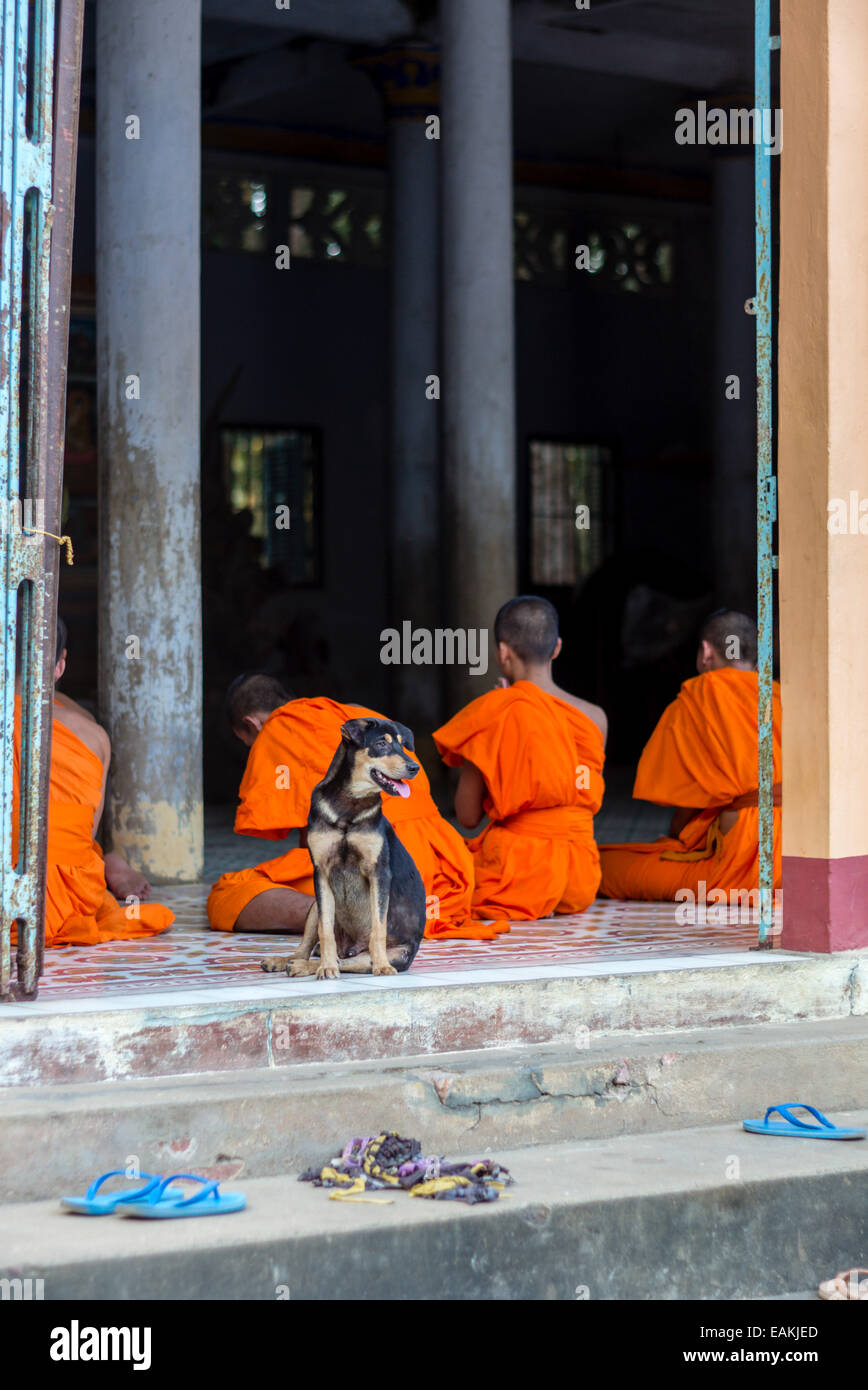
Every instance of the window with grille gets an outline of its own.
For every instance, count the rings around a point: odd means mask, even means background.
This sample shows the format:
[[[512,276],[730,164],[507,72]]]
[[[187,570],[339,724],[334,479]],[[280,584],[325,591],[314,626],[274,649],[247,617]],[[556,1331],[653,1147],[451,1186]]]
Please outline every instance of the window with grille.
[[[599,445],[532,440],[529,445],[530,521],[530,579],[533,586],[574,586],[600,565],[606,553],[604,501],[606,494],[606,472],[611,462],[611,450]]]
[[[259,545],[259,561],[263,568],[276,570],[286,584],[313,585],[321,584],[320,516],[321,450],[319,431],[291,428],[278,430],[226,427],[221,430],[225,493],[233,514],[249,514],[249,535]]]
[[[289,248],[291,256],[312,260],[345,262],[373,266],[383,265],[385,258],[385,189],[381,186],[370,185],[354,187],[298,184],[290,188]]]
[[[593,218],[574,209],[554,209],[523,203],[518,195],[514,215],[514,273],[518,281],[541,285],[564,285],[576,282],[576,275],[588,275],[593,285],[633,294],[664,294],[671,290],[675,279],[675,251],[673,230],[669,224],[609,216]],[[586,246],[588,264],[579,270],[576,265],[576,254],[580,246]]]
[[[288,244],[292,260],[380,267],[388,260],[386,182],[354,170],[300,169],[270,165],[268,171],[243,169],[217,158],[204,162],[202,174],[202,231],[205,250],[252,252],[273,255],[276,244]],[[580,201],[540,202],[528,189],[517,188],[514,211],[514,275],[521,284],[563,286],[579,284],[581,276],[598,289],[643,296],[667,295],[676,283],[676,220],[626,203],[620,211],[593,211]],[[575,260],[579,247],[587,247],[587,263],[580,268]]]
[[[242,176],[230,171],[205,164],[202,171],[202,239],[205,250],[256,252],[269,251],[268,221],[271,208],[271,179],[266,175]]]
[[[666,290],[672,285],[674,273],[674,248],[670,235],[628,220],[617,224],[603,225],[590,229],[587,235],[591,275],[627,293],[639,293],[649,290]]]

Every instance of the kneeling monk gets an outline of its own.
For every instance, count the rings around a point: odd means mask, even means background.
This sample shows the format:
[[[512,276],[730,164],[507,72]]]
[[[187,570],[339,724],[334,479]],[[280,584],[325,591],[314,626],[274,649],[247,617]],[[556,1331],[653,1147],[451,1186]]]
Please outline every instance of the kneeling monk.
[[[94,837],[102,815],[111,749],[108,735],[89,713],[59,692],[55,692],[49,786],[45,921],[45,946],[93,945],[112,940],[150,936],[167,929],[175,915],[163,905],[142,902],[150,893],[150,884],[117,853],[104,856]],[[67,656],[65,624],[58,618],[55,682],[64,674]],[[16,789],[20,772],[20,748],[16,737],[14,767]],[[16,794],[13,818],[13,844],[18,838],[18,808]],[[134,900],[123,906],[113,895]]]
[[[521,596],[506,603],[495,616],[494,635],[504,686],[471,702],[433,735],[446,764],[461,768],[455,803],[457,818],[468,830],[478,825],[485,811],[492,822],[470,843],[475,864],[474,912],[524,920],[584,911],[594,899],[600,882],[599,858],[593,835],[593,816],[600,807],[604,787],[602,773],[607,723],[603,710],[560,689],[553,681],[551,666],[562,647],[555,608],[543,598]]]
[[[675,808],[668,836],[654,842],[601,846],[603,872],[602,895],[619,899],[674,900],[678,890],[698,891],[701,882],[707,889],[758,891],[758,719],[757,630],[753,619],[742,613],[724,610],[707,620],[701,632],[697,658],[698,675],[684,682],[676,699],[666,708],[639,761],[633,797]],[[781,884],[780,797],[780,691],[774,681],[772,718],[775,805],[774,816],[774,885]]]
[[[235,832],[280,841],[295,827],[301,831],[301,846],[255,867],[221,875],[208,898],[208,916],[213,929],[301,933],[314,890],[312,862],[304,843],[312,790],[324,776],[340,743],[342,724],[359,717],[383,718],[374,711],[324,698],[292,699],[276,679],[263,673],[240,677],[229,690],[228,711],[233,732],[251,750],[240,787]],[[439,815],[424,771],[421,767],[407,796],[384,796],[382,809],[419,870],[429,900],[425,934],[429,937],[472,937],[489,940],[497,929],[470,922],[473,875],[473,859],[461,835]]]

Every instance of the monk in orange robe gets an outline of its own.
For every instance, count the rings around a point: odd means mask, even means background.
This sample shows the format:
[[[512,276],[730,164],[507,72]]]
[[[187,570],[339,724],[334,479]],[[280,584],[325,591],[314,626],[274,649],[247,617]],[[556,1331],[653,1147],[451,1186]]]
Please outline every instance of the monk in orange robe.
[[[300,831],[301,846],[249,869],[226,873],[215,883],[208,900],[208,915],[212,928],[226,930],[301,933],[314,891],[312,862],[304,842],[312,791],[327,771],[341,739],[341,725],[356,717],[383,717],[362,706],[341,704],[328,698],[292,699],[272,676],[255,674],[240,678],[230,689],[228,704],[232,731],[251,750],[240,787],[235,832],[281,841],[293,828]],[[498,928],[472,923],[473,860],[461,835],[439,815],[423,768],[419,770],[407,799],[384,796],[383,810],[420,872],[429,902],[425,936],[491,938]]]
[[[736,611],[713,614],[702,629],[697,656],[698,675],[684,682],[677,697],[664,712],[641,757],[634,786],[634,797],[674,808],[669,835],[654,842],[600,846],[603,871],[602,895],[619,899],[672,900],[685,889],[704,901],[713,890],[712,905],[723,904],[723,893],[758,890],[758,720],[757,629],[751,618]],[[774,886],[781,885],[780,738],[780,689],[773,683]]]
[[[502,687],[476,698],[433,735],[444,761],[461,769],[455,801],[457,819],[470,830],[487,814],[491,823],[469,843],[475,862],[474,913],[526,920],[584,911],[595,898],[600,880],[599,860],[593,832],[593,817],[601,803],[604,786],[602,775],[607,724],[603,710],[557,687],[552,677],[552,663],[562,649],[555,608],[546,600],[522,595],[502,606],[495,619],[494,632],[498,662],[503,676]]]
[[[102,815],[111,749],[108,735],[87,711],[60,693],[55,691],[49,788],[45,920],[45,946],[94,945],[107,941],[148,936],[164,931],[174,920],[174,913],[160,904],[143,902],[150,894],[150,884],[117,853],[104,856],[94,837]],[[67,656],[65,624],[58,618],[58,640],[55,682],[64,674]],[[16,736],[14,753],[15,801],[13,808],[13,844],[17,841],[19,812],[17,790],[20,767],[20,746]],[[120,904],[114,894],[127,901]]]

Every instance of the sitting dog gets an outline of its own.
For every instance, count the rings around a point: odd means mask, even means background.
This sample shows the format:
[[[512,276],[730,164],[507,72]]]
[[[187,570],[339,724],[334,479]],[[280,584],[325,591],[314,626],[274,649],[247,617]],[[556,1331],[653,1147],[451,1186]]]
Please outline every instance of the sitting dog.
[[[361,717],[342,725],[342,739],[326,775],[312,793],[306,841],[314,865],[315,901],[307,915],[301,945],[285,968],[292,977],[315,974],[318,979],[337,979],[341,972],[392,975],[409,968],[423,937],[426,912],[425,890],[418,870],[383,813],[381,795],[410,796],[409,780],[416,776],[420,766],[407,753],[415,751],[412,731],[394,721]],[[263,969],[278,968],[279,957],[263,962]],[[309,959],[318,940],[320,961]]]

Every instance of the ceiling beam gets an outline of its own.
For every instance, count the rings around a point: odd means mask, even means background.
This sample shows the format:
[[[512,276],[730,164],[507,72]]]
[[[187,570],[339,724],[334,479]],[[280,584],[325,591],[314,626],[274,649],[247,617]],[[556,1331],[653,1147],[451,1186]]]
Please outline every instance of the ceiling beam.
[[[410,13],[399,0],[352,0],[348,3],[341,3],[337,0],[296,0],[289,9],[278,9],[274,0],[203,0],[203,20],[228,20],[240,24],[259,25],[282,29],[288,38],[308,35],[366,44],[383,44],[394,38],[409,35],[414,27]]]
[[[638,12],[637,0],[600,0],[587,11],[576,12],[551,5],[551,0],[525,0],[514,7],[513,44],[515,60],[642,78],[708,93],[750,78],[751,51],[749,41],[736,43],[731,31],[726,42],[680,38],[671,13],[661,12],[661,29],[668,19],[669,35],[630,31],[631,10]],[[413,26],[410,10],[399,0],[300,0],[287,10],[277,8],[274,0],[204,0],[203,9],[207,29],[209,21],[255,27],[259,34],[269,30],[287,40],[307,36],[362,44],[381,45],[411,33]],[[602,28],[610,14],[617,19],[617,28]],[[586,20],[588,27],[572,25],[575,19]],[[239,27],[239,44],[243,37],[243,27]]]
[[[647,79],[710,92],[743,78],[741,54],[730,49],[629,32],[625,30],[583,33],[540,22],[539,18],[526,17],[519,8],[516,13],[513,31],[514,56],[516,60]]]
[[[337,44],[315,40],[301,48],[276,47],[241,59],[227,68],[219,80],[203,88],[203,109],[206,115],[218,115],[238,107],[251,105],[277,94],[322,82],[331,76],[346,77],[345,49]],[[209,94],[204,98],[205,89]]]

